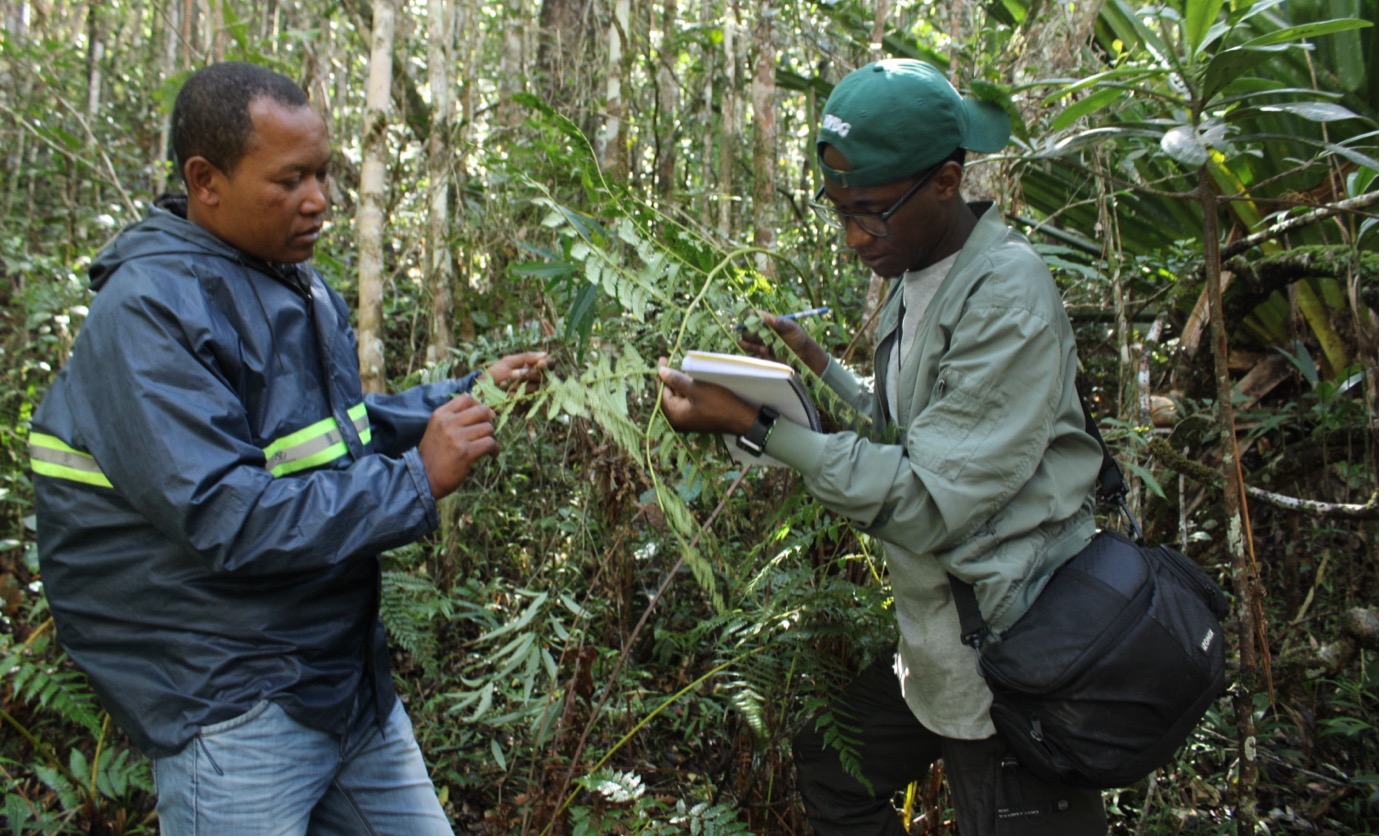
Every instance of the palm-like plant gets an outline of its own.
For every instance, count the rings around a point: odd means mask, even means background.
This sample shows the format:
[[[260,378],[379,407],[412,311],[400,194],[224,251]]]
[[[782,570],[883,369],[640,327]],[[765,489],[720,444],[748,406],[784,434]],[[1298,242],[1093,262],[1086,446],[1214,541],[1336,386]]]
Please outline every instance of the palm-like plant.
[[[1222,294],[1232,275],[1222,270],[1226,255],[1257,248],[1261,256],[1283,251],[1295,239],[1355,248],[1374,223],[1303,226],[1294,219],[1313,221],[1378,203],[1376,115],[1357,112],[1373,100],[1359,95],[1371,81],[1358,31],[1371,25],[1358,16],[1361,3],[1332,2],[1340,17],[1294,25],[1292,15],[1321,5],[1268,0],[1251,4],[1203,0],[1133,9],[1122,0],[1111,0],[1101,9],[1099,40],[1109,59],[1107,69],[1084,78],[1055,81],[1047,101],[1062,108],[1035,131],[1024,197],[1055,220],[1089,231],[1113,219],[1122,235],[1117,245],[1151,254],[1179,242],[1201,240],[1202,289],[1183,332],[1183,347],[1195,352],[1205,323],[1211,334],[1228,554],[1233,564],[1240,643],[1241,690],[1236,700],[1241,746],[1239,829],[1254,831],[1253,693],[1260,685],[1270,685],[1257,574],[1240,471],[1228,355],[1231,330]],[[1300,286],[1296,299],[1325,354],[1323,368],[1340,371],[1347,361],[1332,351],[1343,346],[1324,302],[1345,299],[1333,277]],[[1340,52],[1356,48],[1357,60],[1331,81],[1321,78],[1309,56],[1318,43]],[[1263,302],[1251,323],[1257,336],[1270,339],[1287,333],[1281,322],[1291,314],[1280,298]],[[1103,191],[1084,203],[1072,171],[1100,171]]]

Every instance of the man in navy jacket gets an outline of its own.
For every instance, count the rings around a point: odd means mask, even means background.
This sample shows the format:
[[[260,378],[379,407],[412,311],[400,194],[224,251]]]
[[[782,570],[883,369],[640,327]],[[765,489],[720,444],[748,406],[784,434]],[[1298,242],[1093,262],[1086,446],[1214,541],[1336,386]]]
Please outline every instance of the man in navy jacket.
[[[348,307],[308,263],[324,224],[331,151],[324,123],[292,80],[253,65],[225,62],[191,75],[174,105],[172,146],[188,197],[166,198],[101,253],[90,270],[95,298],[71,358],[34,415],[31,443],[43,581],[61,641],[116,721],[153,760],[164,834],[451,833],[391,680],[379,608],[379,553],[423,537],[440,524],[436,500],[456,490],[479,460],[497,452],[492,411],[467,393],[478,375],[517,386],[540,379],[547,360],[541,353],[515,354],[461,380],[424,385],[395,396],[363,395]]]

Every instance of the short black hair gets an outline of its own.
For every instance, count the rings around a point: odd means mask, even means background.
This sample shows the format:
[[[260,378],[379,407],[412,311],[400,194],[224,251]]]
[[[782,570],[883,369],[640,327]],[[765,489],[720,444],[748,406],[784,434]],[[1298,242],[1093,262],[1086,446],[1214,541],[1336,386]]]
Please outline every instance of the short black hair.
[[[195,72],[186,80],[175,101],[171,121],[171,152],[178,175],[185,180],[184,165],[190,157],[201,156],[229,175],[245,154],[253,129],[250,113],[250,103],[264,96],[286,107],[301,107],[309,105],[308,97],[300,86],[285,76],[254,64],[243,62],[224,62],[207,66]]]

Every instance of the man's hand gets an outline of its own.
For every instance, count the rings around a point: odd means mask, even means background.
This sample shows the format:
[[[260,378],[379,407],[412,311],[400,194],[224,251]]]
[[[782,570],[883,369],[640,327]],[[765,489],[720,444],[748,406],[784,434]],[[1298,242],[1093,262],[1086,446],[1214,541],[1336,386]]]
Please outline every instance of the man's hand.
[[[696,381],[686,374],[667,367],[667,358],[660,358],[658,374],[665,387],[660,400],[660,408],[674,429],[681,432],[710,432],[744,434],[751,428],[758,414],[756,409],[722,386]]]
[[[438,500],[457,489],[480,458],[499,452],[492,423],[496,413],[467,394],[462,394],[435,410],[431,416],[418,448],[429,482],[433,497]]]
[[[767,313],[757,312],[764,324],[775,332],[809,369],[819,376],[824,372],[829,361],[828,354],[807,333],[795,319],[783,318]],[[775,360],[772,352],[759,336],[750,330],[746,330],[739,341],[740,348],[748,354],[762,359]]]
[[[545,351],[529,351],[506,356],[489,366],[485,372],[496,385],[512,392],[517,390],[523,393],[529,393],[542,383],[546,371],[551,365],[551,360]]]

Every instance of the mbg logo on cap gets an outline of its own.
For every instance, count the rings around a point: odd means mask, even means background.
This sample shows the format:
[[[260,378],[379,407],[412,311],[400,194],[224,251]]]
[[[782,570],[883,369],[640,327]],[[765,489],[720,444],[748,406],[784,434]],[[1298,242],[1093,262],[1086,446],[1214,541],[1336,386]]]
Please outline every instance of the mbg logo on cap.
[[[822,130],[831,132],[836,134],[843,138],[848,136],[851,129],[851,123],[845,121],[834,115],[828,114],[823,118]]]

